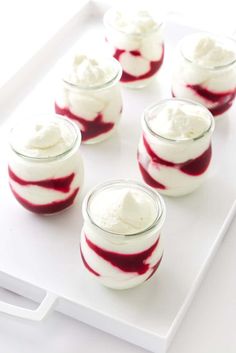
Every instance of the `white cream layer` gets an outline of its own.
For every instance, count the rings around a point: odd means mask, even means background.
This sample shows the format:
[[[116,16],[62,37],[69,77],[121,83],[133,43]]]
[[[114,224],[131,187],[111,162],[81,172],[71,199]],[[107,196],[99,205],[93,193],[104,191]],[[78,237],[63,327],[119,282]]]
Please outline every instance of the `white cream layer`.
[[[154,117],[149,120],[148,124],[152,131],[165,138],[182,140],[183,139],[195,138],[201,135],[209,128],[211,121],[206,111],[202,108],[196,105],[191,105],[184,103],[176,102],[176,104],[169,106],[164,106]]]
[[[11,145],[15,151],[19,153],[28,157],[45,158],[54,157],[58,155],[63,154],[71,148],[75,142],[76,138],[76,132],[69,122],[63,119],[55,118],[46,117],[39,120],[33,122],[28,120],[28,121],[18,125],[13,129],[11,137]]]
[[[90,87],[102,85],[108,82],[113,79],[116,74],[115,70],[113,65],[109,65],[106,60],[98,59],[93,58],[85,54],[78,53],[74,57],[71,65],[67,74],[65,78],[66,81],[73,84],[84,87]]]
[[[236,58],[236,53],[234,48],[234,51],[231,44],[231,46],[227,43],[222,41],[214,36],[203,34],[199,34],[193,36],[186,41],[182,48],[184,56],[193,62],[203,67],[214,68],[214,67],[226,65],[232,63]]]
[[[95,195],[90,204],[90,215],[94,222],[100,227],[105,230],[115,233],[127,235],[137,233],[143,231],[152,225],[157,215],[154,201],[148,195],[141,191],[124,188],[125,189],[109,190],[104,190]]]
[[[147,33],[156,29],[159,25],[158,21],[153,17],[149,11],[140,9],[129,9],[118,9],[115,11],[113,11],[110,20],[115,28],[119,30],[123,31],[127,33],[133,33],[140,34]]]

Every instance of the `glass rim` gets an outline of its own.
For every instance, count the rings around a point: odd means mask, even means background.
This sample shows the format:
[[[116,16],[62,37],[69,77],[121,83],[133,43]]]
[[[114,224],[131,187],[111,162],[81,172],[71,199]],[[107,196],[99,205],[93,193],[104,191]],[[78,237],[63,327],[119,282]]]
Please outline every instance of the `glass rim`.
[[[167,141],[171,143],[187,143],[196,141],[202,138],[209,133],[214,131],[215,123],[214,117],[213,116],[211,112],[203,105],[202,104],[192,100],[188,99],[172,98],[167,98],[169,99],[164,99],[160,101],[157,103],[152,104],[145,109],[142,115],[142,123],[145,128],[147,128],[148,132],[150,132],[152,136],[162,139],[163,141]],[[205,129],[202,133],[195,137],[181,139],[179,138],[168,138],[157,133],[152,130],[147,119],[147,115],[150,111],[151,110],[156,108],[162,105],[166,105],[170,102],[177,102],[190,104],[201,108],[206,112],[209,118],[209,125],[206,130]]]
[[[114,236],[120,237],[124,237],[127,239],[131,239],[135,237],[139,237],[143,236],[147,233],[153,229],[159,224],[160,228],[161,228],[165,220],[166,214],[166,209],[164,201],[160,194],[145,184],[134,180],[128,179],[112,179],[99,184],[92,188],[86,195],[83,202],[83,212],[84,218],[88,218],[91,224],[101,231]],[[127,186],[131,186],[137,189],[140,189],[145,192],[148,196],[152,198],[153,202],[158,204],[157,210],[157,214],[153,222],[149,226],[142,230],[134,233],[126,234],[107,230],[97,224],[93,219],[90,213],[89,207],[92,199],[97,193],[102,191],[108,189],[113,186],[123,186],[121,185]]]
[[[124,30],[122,30],[118,28],[109,21],[109,18],[110,14],[116,10],[115,8],[111,7],[105,13],[103,17],[103,22],[105,27],[108,27],[119,32],[128,36],[135,37],[139,38],[142,37],[148,36],[155,33],[159,31],[162,26],[163,28],[164,23],[163,16],[160,20],[160,21],[155,28],[147,32],[142,33],[134,32],[131,33]]]
[[[110,58],[106,58],[107,61],[112,62],[113,66],[116,66],[116,71],[113,77],[111,78],[107,81],[101,84],[94,85],[90,86],[81,84],[76,84],[71,82],[63,77],[62,80],[66,87],[70,88],[68,89],[81,90],[92,91],[97,90],[101,90],[106,88],[119,81],[121,77],[122,73],[122,68],[120,63],[119,62],[119,61],[112,57],[108,57]]]
[[[74,122],[67,118],[59,114],[49,114],[56,119],[60,119],[63,120],[72,127],[73,131],[74,131],[75,137],[72,144],[68,148],[67,150],[54,156],[45,157],[41,157],[29,156],[25,154],[20,152],[15,148],[11,142],[10,138],[9,144],[13,152],[17,154],[18,156],[27,160],[35,161],[38,162],[53,161],[61,158],[69,154],[74,148],[74,147],[78,145],[78,147],[80,146],[82,137],[81,136],[81,132],[77,125]],[[12,127],[10,130],[10,134],[11,136],[16,127]],[[43,117],[46,115],[40,115],[38,117]]]
[[[179,43],[179,49],[180,53],[184,59],[185,60],[189,63],[194,65],[202,69],[205,69],[210,71],[214,71],[226,69],[229,67],[233,66],[236,62],[236,40],[232,37],[224,35],[219,35],[204,31],[200,32],[196,32],[188,35],[181,39]],[[185,41],[186,41],[195,36],[195,37],[200,35],[200,34],[204,35],[204,34],[214,38],[221,38],[228,41],[232,42],[235,46],[235,59],[234,59],[226,64],[221,65],[209,66],[196,63],[195,61],[187,57],[184,53],[183,44],[184,46]]]

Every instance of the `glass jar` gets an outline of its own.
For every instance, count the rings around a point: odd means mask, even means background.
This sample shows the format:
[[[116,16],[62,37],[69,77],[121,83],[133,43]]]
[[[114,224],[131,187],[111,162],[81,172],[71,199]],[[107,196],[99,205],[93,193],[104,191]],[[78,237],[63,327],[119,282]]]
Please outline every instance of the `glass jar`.
[[[225,65],[220,65],[213,67],[208,67],[195,62],[189,58],[188,51],[191,47],[194,41],[199,37],[200,33],[194,33],[194,34],[184,37],[179,45],[176,62],[174,66],[172,81],[172,93],[173,97],[190,99],[199,102],[209,109],[213,116],[218,118],[226,113],[232,105],[236,94],[236,60],[231,61]],[[236,53],[236,44],[234,40],[226,37],[211,35],[210,36],[218,42],[226,45]]]
[[[193,101],[173,98],[164,100],[147,108],[142,117],[142,134],[138,148],[138,162],[141,174],[145,182],[162,194],[170,196],[181,196],[192,192],[200,186],[205,179],[208,171],[212,156],[211,139],[215,124],[212,114],[203,106]],[[158,118],[159,112],[165,107],[175,107],[181,103],[198,107],[209,121],[208,127],[199,135],[193,138],[177,139],[179,138],[167,138],[160,135],[153,131],[150,126],[150,120],[154,117]]]
[[[158,23],[155,29],[141,33],[129,32],[117,28],[114,22],[114,15],[116,11],[114,8],[110,8],[104,15],[105,36],[107,42],[111,49],[112,55],[120,62],[122,69],[121,83],[130,88],[141,88],[146,86],[155,78],[161,67],[164,59],[163,23]]]
[[[149,279],[155,273],[159,266],[163,255],[163,242],[160,234],[165,218],[166,212],[164,203],[159,194],[143,184],[128,180],[113,180],[102,184],[96,187],[89,192],[84,199],[82,208],[84,223],[81,235],[81,256],[85,268],[92,277],[105,286],[115,289],[126,289],[136,286]],[[91,209],[91,205],[96,197],[105,191],[112,192],[115,190],[123,190],[124,188],[143,193],[152,203],[155,210],[155,217],[150,225],[145,229],[139,232],[128,234],[110,231],[106,230],[95,222]]]
[[[30,149],[26,146],[26,151],[22,146],[24,135],[24,123],[17,125],[11,130],[10,137],[10,145],[8,169],[9,173],[9,184],[13,194],[19,203],[28,210],[35,213],[47,215],[57,213],[67,208],[76,202],[78,196],[82,186],[84,177],[83,163],[79,151],[81,140],[81,134],[76,124],[60,116],[53,115],[49,120],[59,122],[63,125],[64,132],[70,134],[70,140],[63,149],[59,148],[60,152],[58,153],[50,147],[50,151],[48,157],[45,149],[42,155],[38,154],[36,150]],[[54,137],[50,136],[48,138],[52,141]],[[21,135],[23,135],[23,139],[19,140]]]
[[[122,70],[118,61],[113,58],[110,58],[105,61],[114,71],[113,77],[103,84],[86,86],[73,84],[64,78],[59,86],[55,103],[55,109],[56,113],[63,115],[77,123],[80,129],[82,137],[82,143],[91,144],[100,142],[110,137],[117,127],[122,113],[122,100],[119,82]]]

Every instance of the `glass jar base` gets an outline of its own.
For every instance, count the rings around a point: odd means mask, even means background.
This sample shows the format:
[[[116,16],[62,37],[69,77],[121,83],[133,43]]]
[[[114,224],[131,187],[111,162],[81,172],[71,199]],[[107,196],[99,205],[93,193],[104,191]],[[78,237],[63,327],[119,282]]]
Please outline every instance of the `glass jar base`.
[[[108,283],[107,281],[100,278],[95,277],[89,272],[87,272],[87,274],[93,281],[95,278],[96,282],[105,287],[109,290],[122,291],[128,290],[142,285],[158,275],[158,269],[157,271],[150,276],[151,277],[144,278],[137,280],[134,279],[121,282],[114,280],[113,283]]]
[[[202,183],[201,181],[201,184],[199,184],[193,187],[177,189],[165,190],[159,190],[158,188],[158,191],[161,195],[169,197],[174,197],[172,198],[186,196],[193,193],[194,192],[199,188],[201,187]]]
[[[118,123],[117,125],[113,127],[110,131],[104,134],[101,134],[101,135],[91,139],[84,141],[82,141],[82,144],[86,145],[90,145],[100,143],[110,138],[114,134],[117,129],[117,128]]]
[[[147,79],[139,80],[132,82],[121,82],[122,86],[131,89],[140,89],[144,88],[149,85],[156,79],[156,75],[153,76]]]
[[[224,120],[229,118],[229,113],[232,108],[228,109],[225,113],[220,114],[216,116],[214,116],[215,121],[219,121]]]
[[[78,201],[79,200],[75,200],[74,203],[67,207],[59,211],[52,213],[38,214],[39,215],[45,217],[51,217],[59,215],[74,207],[75,205]],[[34,212],[34,214],[36,214],[38,213]],[[31,213],[33,213],[32,211]]]

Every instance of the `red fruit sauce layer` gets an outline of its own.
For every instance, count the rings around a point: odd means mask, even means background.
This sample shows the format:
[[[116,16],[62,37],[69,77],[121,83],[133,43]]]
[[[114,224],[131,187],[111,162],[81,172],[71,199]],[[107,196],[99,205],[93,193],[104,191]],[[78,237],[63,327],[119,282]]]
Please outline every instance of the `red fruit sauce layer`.
[[[19,177],[14,173],[10,167],[8,167],[8,171],[10,179],[20,185],[25,186],[29,186],[33,185],[52,190],[58,191],[64,193],[68,193],[70,190],[71,184],[74,178],[75,174],[73,173],[69,175],[64,177],[48,179],[33,181],[28,181]],[[50,203],[46,204],[34,204],[28,201],[24,198],[19,195],[14,189],[12,185],[10,184],[11,189],[15,197],[18,201],[20,203],[27,209],[33,212],[43,214],[49,214],[58,212],[71,205],[73,202],[80,188],[75,189],[73,193],[68,197],[63,200],[56,200]]]
[[[19,195],[13,188],[10,184],[10,186],[12,191],[15,197],[20,204],[27,209],[32,212],[40,214],[51,214],[59,212],[68,207],[72,205],[77,194],[80,188],[76,188],[71,195],[63,200],[54,201],[50,203],[46,204],[34,204],[28,201],[24,198]]]
[[[81,249],[81,246],[80,248],[80,252],[83,263],[87,270],[94,274],[94,275],[99,277],[100,275],[99,273],[92,269],[90,265],[89,265],[85,259]]]
[[[166,189],[166,186],[154,179],[150,176],[150,175],[145,169],[139,161],[139,156],[138,158],[138,162],[139,168],[141,172],[143,178],[146,183],[150,186],[154,188],[162,189],[162,190]]]
[[[164,56],[164,45],[162,45],[162,54],[160,60],[156,61],[150,61],[150,68],[148,72],[139,76],[134,76],[131,74],[123,70],[122,75],[120,81],[128,83],[128,82],[132,82],[149,78],[153,76],[160,68],[163,62]],[[113,54],[114,58],[116,58],[119,62],[120,56],[124,53],[128,53],[134,56],[142,57],[141,53],[137,50],[129,51],[122,49],[116,49],[115,53]]]
[[[191,159],[181,163],[174,163],[163,159],[158,156],[152,149],[146,139],[144,135],[143,136],[143,142],[146,150],[152,161],[152,162],[166,166],[175,168],[181,171],[186,174],[193,176],[198,176],[204,173],[207,169],[209,165],[211,158],[212,153],[211,144],[209,146],[205,152],[204,152],[198,157],[194,159]]]
[[[151,273],[146,280],[146,281],[150,279],[157,270],[161,262],[163,255],[162,255],[158,262],[152,267],[152,272]]]
[[[186,87],[191,89],[197,95],[211,103],[216,104],[214,107],[209,107],[206,105],[209,110],[213,115],[213,116],[217,116],[222,114],[226,112],[232,105],[236,95],[236,90],[232,90],[221,92],[213,92],[197,84],[195,85],[187,84]],[[172,96],[175,97],[175,95],[173,91],[172,92]]]
[[[75,176],[75,174],[73,173],[67,176],[58,178],[46,179],[44,180],[30,181],[20,178],[14,173],[10,167],[8,167],[8,169],[9,177],[15,182],[23,186],[27,186],[32,185],[39,186],[44,188],[51,189],[65,193],[69,192],[70,190],[70,186]]]
[[[198,176],[204,173],[207,169],[209,165],[211,158],[212,150],[210,145],[204,153],[198,157],[187,161],[182,163],[174,163],[163,159],[158,156],[151,148],[144,135],[143,136],[143,142],[146,150],[153,163],[163,165],[169,167],[175,168],[186,174],[193,176]],[[137,155],[138,159],[138,165],[144,181],[151,187],[163,190],[167,189],[167,187],[152,177],[140,162],[139,152]]]
[[[152,273],[149,277],[155,272],[161,260],[160,258],[157,263],[152,267],[146,262],[150,257],[157,247],[159,242],[159,237],[151,247],[139,253],[125,254],[115,252],[106,250],[98,246],[89,240],[85,234],[85,239],[88,246],[92,250],[100,257],[104,260],[108,262],[113,266],[126,273],[134,272],[141,276],[151,269],[152,269]],[[100,275],[89,266],[86,261],[84,263],[86,268],[92,273],[96,272],[96,276]],[[82,255],[82,259],[84,262],[84,258]]]
[[[90,121],[87,120],[74,114],[67,108],[60,108],[55,102],[55,111],[56,113],[67,117],[73,120],[82,125],[83,128],[81,129],[82,141],[86,141],[99,136],[102,134],[106,133],[111,130],[114,126],[114,123],[110,122],[104,122],[102,113],[99,113],[94,120]]]

